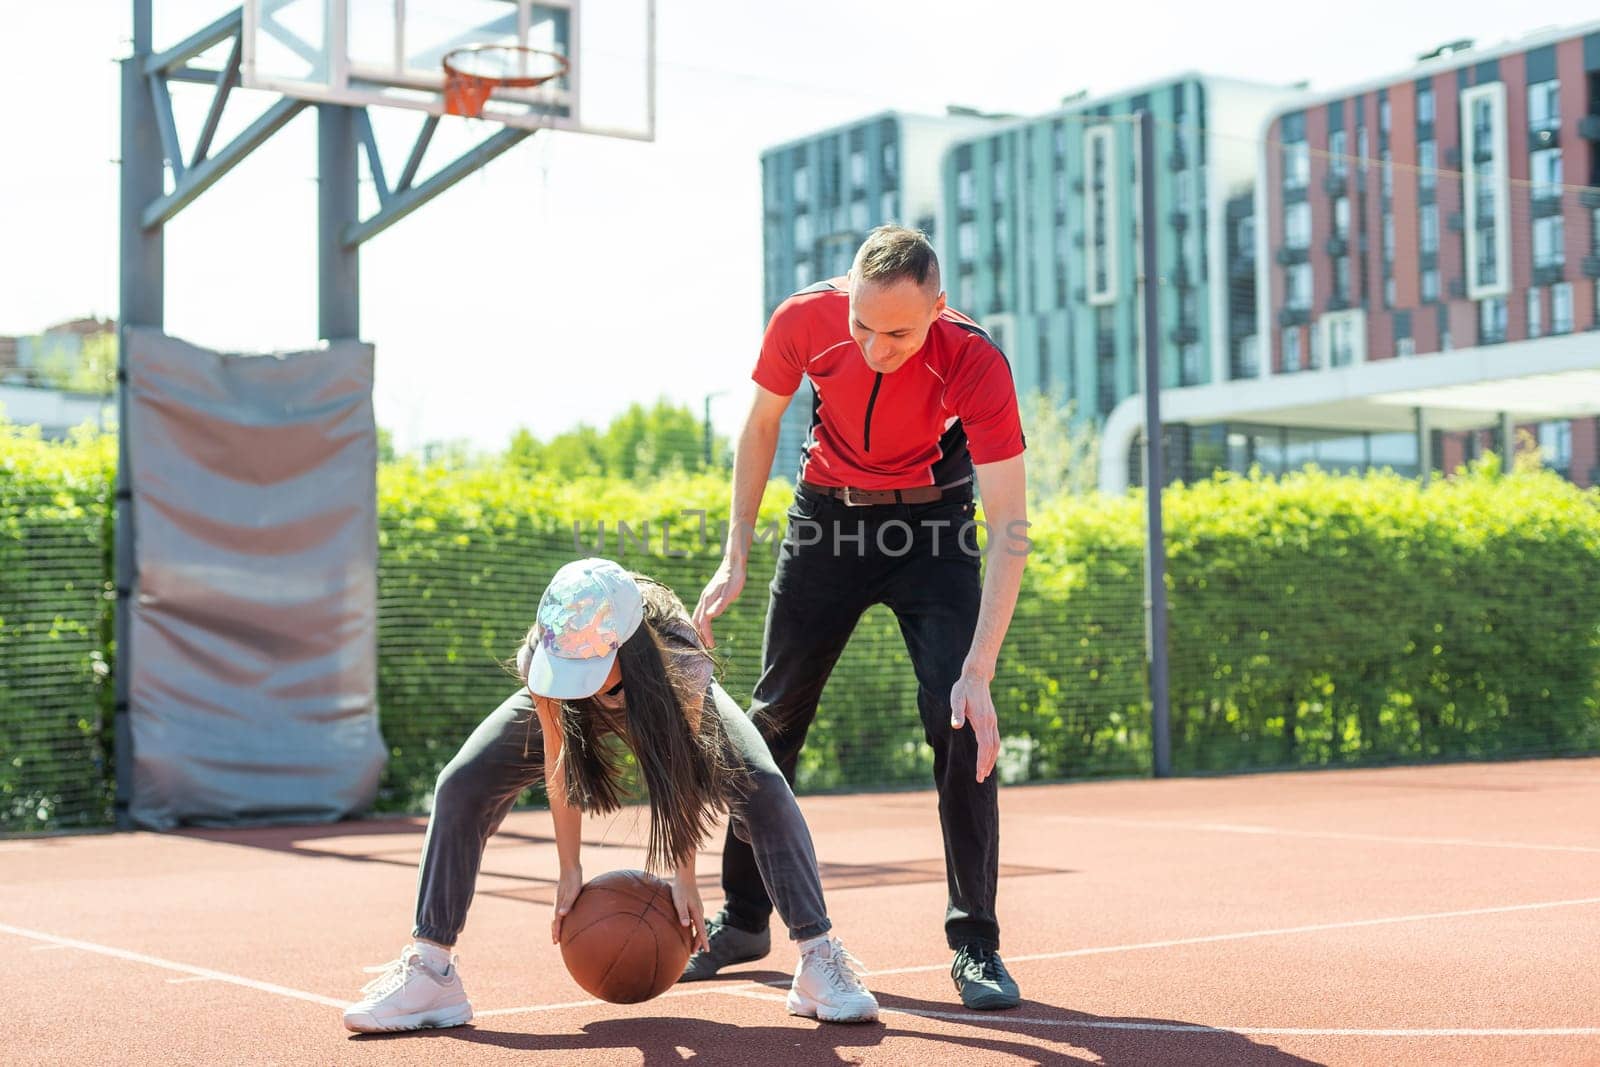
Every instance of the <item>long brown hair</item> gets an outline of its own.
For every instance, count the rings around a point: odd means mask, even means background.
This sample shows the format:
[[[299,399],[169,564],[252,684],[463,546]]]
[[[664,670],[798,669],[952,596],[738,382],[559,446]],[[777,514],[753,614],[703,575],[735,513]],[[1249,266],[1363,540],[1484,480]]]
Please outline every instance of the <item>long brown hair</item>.
[[[678,660],[688,613],[669,586],[635,573],[643,600],[643,623],[617,650],[625,696],[622,716],[608,710],[592,697],[563,702],[559,707],[563,742],[560,761],[568,804],[593,815],[619,811],[625,799],[629,749],[646,789],[651,816],[646,867],[659,872],[683,865],[714,828],[720,813],[748,788],[748,770],[733,756],[711,694],[688,692],[696,683]],[[683,706],[703,699],[697,729],[692,729]],[[710,654],[695,639],[691,654],[711,660]]]

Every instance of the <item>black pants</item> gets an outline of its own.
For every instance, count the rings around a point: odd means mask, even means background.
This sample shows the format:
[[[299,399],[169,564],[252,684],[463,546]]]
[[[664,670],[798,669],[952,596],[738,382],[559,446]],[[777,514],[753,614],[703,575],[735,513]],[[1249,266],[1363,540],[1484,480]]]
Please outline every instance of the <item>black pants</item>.
[[[998,868],[998,807],[995,775],[976,782],[977,744],[971,726],[951,730],[949,697],[971,644],[981,601],[980,570],[971,498],[944,499],[931,504],[854,506],[801,488],[797,491],[772,584],[764,638],[762,671],[750,710],[784,776],[793,784],[798,759],[825,683],[863,613],[873,604],[885,604],[896,614],[918,683],[918,703],[926,740],[933,750],[948,883],[947,939],[952,949],[970,941],[999,947],[995,902]],[[773,909],[750,847],[729,833],[724,849],[723,878],[728,922],[744,929],[764,930]]]
[[[419,872],[414,936],[454,946],[464,926],[487,842],[525,789],[543,780],[543,739],[533,701],[525,686],[514,693],[478,727],[438,779]],[[756,868],[778,903],[778,910],[796,942],[821,935],[831,929],[809,830],[790,789],[744,711],[717,685],[711,686],[712,712],[721,716],[731,753],[750,773],[750,788],[733,803],[730,825],[738,827]]]

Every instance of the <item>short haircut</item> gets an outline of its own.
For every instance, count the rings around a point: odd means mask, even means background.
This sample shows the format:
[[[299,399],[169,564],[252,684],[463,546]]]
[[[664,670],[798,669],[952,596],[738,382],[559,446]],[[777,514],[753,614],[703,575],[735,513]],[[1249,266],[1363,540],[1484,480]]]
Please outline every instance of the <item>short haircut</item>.
[[[872,230],[857,251],[851,270],[856,279],[877,284],[891,284],[902,279],[911,281],[934,294],[939,293],[941,282],[938,259],[926,235],[921,231],[894,225],[882,225]]]

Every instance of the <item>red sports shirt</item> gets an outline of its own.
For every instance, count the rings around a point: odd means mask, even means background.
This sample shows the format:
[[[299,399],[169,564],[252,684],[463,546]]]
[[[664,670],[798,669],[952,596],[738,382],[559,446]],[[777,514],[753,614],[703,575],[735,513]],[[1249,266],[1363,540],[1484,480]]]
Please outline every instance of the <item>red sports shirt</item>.
[[[875,373],[867,364],[849,329],[848,295],[842,279],[832,279],[795,294],[777,308],[767,329],[752,380],[770,392],[788,397],[798,390],[803,376],[811,379],[814,395],[811,421],[799,477],[814,484],[876,490],[950,484],[973,474],[972,465],[1006,460],[1021,453],[1025,447],[1014,384],[1007,359],[976,323],[948,307],[933,324],[923,348],[892,374]]]

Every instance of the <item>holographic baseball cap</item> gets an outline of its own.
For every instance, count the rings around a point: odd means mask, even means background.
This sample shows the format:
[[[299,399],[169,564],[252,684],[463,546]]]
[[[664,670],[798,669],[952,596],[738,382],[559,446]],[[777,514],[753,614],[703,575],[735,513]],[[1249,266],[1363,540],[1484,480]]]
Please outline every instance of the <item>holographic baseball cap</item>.
[[[585,698],[598,692],[610,671],[620,645],[633,635],[642,621],[642,595],[633,577],[617,563],[606,559],[590,558],[568,563],[557,572],[541,598],[532,648],[519,655],[519,665],[527,679],[528,688],[536,695],[560,700]]]

